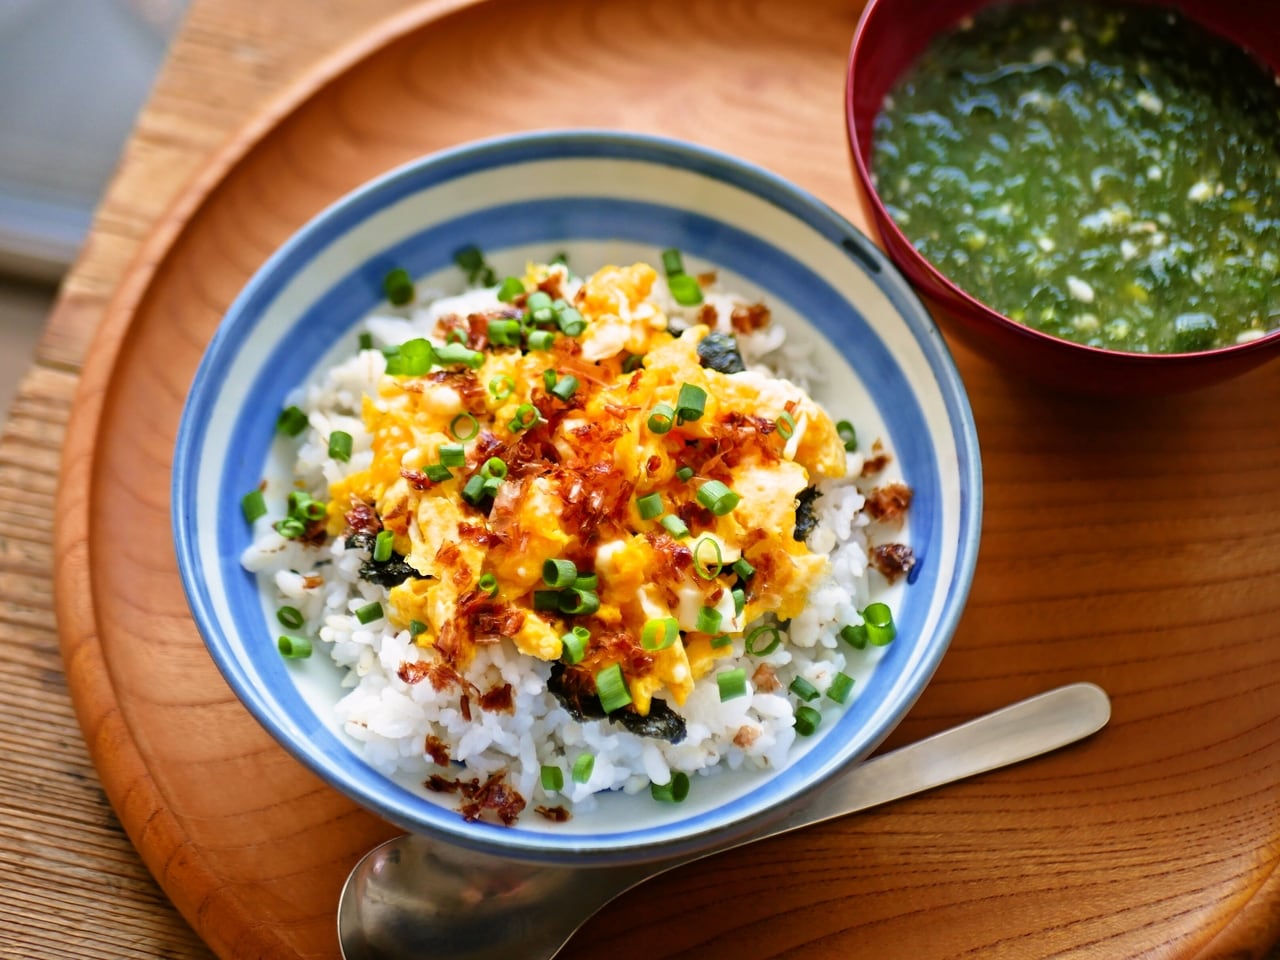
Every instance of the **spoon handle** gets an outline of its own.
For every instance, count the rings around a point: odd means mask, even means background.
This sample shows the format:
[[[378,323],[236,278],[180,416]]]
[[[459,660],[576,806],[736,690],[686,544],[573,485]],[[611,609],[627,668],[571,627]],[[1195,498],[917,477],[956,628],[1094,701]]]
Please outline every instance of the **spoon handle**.
[[[1069,744],[1100,730],[1110,719],[1110,700],[1102,688],[1090,683],[1072,683],[1014,704],[869,760],[837,776],[808,804],[753,840],[764,839],[840,817],[919,792],[1031,758]]]

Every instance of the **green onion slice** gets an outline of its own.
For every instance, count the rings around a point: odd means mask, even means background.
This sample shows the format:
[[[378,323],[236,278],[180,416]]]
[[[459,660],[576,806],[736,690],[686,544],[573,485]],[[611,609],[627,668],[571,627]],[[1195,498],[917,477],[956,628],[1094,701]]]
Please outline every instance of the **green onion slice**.
[[[597,592],[571,587],[560,592],[558,604],[560,612],[574,616],[589,616],[597,612],[601,604]]]
[[[289,629],[297,629],[303,625],[304,619],[301,613],[297,608],[290,606],[281,606],[277,612],[277,619],[283,626]]]
[[[611,713],[632,703],[632,699],[628,690],[619,664],[613,664],[596,673],[594,680],[597,694],[600,701],[602,708],[606,714]]]
[[[394,372],[391,365],[391,358],[388,359],[388,372],[406,376],[420,376],[428,372],[436,360],[436,352],[431,342],[423,338],[415,338],[400,345],[394,359],[397,361]]]
[[[643,649],[652,652],[660,651],[672,646],[679,635],[679,624],[673,617],[648,619],[643,626],[641,636],[641,645]]]
[[[557,311],[556,320],[560,329],[567,337],[578,337],[586,330],[586,321],[580,312],[575,308],[567,306]]]
[[[302,521],[292,517],[288,517],[277,522],[273,525],[275,530],[282,536],[288,539],[296,539],[302,537],[306,531],[305,525]]]
[[[558,766],[542,765],[540,774],[541,784],[544,790],[548,792],[556,792],[561,790],[564,785],[563,772]]]
[[[739,588],[733,590],[731,593],[734,603],[735,609],[735,616],[741,616],[745,607],[745,591]]]
[[[476,370],[484,364],[484,354],[480,351],[471,349],[462,343],[451,342],[434,349],[436,361],[441,364],[452,364],[459,363]]]
[[[639,369],[643,364],[644,354],[627,354],[623,361],[621,369],[623,373],[633,373]]]
[[[826,693],[828,698],[841,705],[845,704],[854,685],[853,677],[838,671],[832,678]]]
[[[297,436],[307,427],[309,422],[306,413],[297,406],[289,406],[282,411],[277,420],[277,428],[279,432],[292,437]]]
[[[268,513],[264,495],[260,489],[255,489],[244,495],[241,500],[241,508],[246,521],[251,524]]]
[[[689,536],[689,529],[685,523],[678,517],[674,515],[668,515],[663,517],[660,521],[662,525],[674,539],[679,540]]]
[[[499,587],[496,576],[491,572],[486,572],[480,576],[477,582],[477,587],[483,592],[491,598],[497,595]]]
[[[464,467],[466,463],[466,455],[465,448],[460,442],[450,444],[442,444],[438,447],[439,461],[444,466],[453,468]]]
[[[328,445],[328,454],[330,458],[343,462],[349,462],[353,445],[353,438],[350,433],[336,429],[330,435]]]
[[[744,557],[740,557],[732,566],[733,571],[743,580],[749,579],[754,574],[755,569]]]
[[[675,475],[680,481],[685,482],[692,478],[694,475],[694,470],[690,467],[684,466],[677,469]]]
[[[674,248],[668,248],[661,253],[661,260],[665,274],[669,277],[679,275],[684,273],[684,269],[681,250]]]
[[[533,313],[540,310],[552,308],[553,300],[549,294],[542,290],[535,290],[530,292],[526,300],[526,307],[529,313]]]
[[[501,479],[506,478],[508,471],[508,467],[505,461],[495,456],[488,458],[482,468],[480,473],[488,479],[492,478]]]
[[[897,631],[890,608],[885,603],[877,602],[871,604],[862,612],[868,639],[872,645],[881,646],[889,644],[896,636]]]
[[[513,393],[515,386],[513,379],[509,376],[505,374],[500,374],[491,378],[488,384],[488,390],[495,400],[500,401],[507,399]]]
[[[469,412],[463,412],[454,417],[450,424],[450,434],[457,440],[465,442],[474,438],[479,433],[479,423],[476,417]]]
[[[525,289],[524,284],[521,279],[514,277],[507,277],[502,282],[497,293],[497,297],[501,302],[508,303],[512,301],[518,296],[524,293]]]
[[[716,677],[721,702],[723,702],[743,696],[747,693],[745,668],[737,668],[731,670],[719,672]]]
[[[410,621],[409,626],[410,639],[415,638],[428,630],[427,624],[424,623],[415,619]]]
[[[688,775],[682,771],[678,771],[673,774],[669,783],[664,785],[651,784],[651,794],[654,799],[663,802],[678,803],[686,799],[690,788],[690,781]]]
[[[357,619],[362,625],[366,625],[370,623],[383,618],[384,612],[382,605],[378,602],[372,602],[356,609],[354,613]]]
[[[865,625],[845,625],[839,632],[840,637],[856,649],[865,649],[868,644],[868,632]]]
[[[279,654],[288,659],[304,659],[310,656],[312,652],[312,645],[310,640],[306,637],[291,635],[280,635],[277,643]]]
[[[594,768],[595,757],[589,753],[585,753],[579,755],[574,762],[571,773],[572,780],[576,783],[581,784],[585,784],[589,782]]]
[[[534,425],[539,420],[539,413],[536,407],[528,402],[519,406],[508,425],[511,432],[520,432]]]
[[[810,736],[817,730],[821,722],[821,714],[814,708],[807,706],[801,706],[796,709],[794,725],[797,733],[801,736]]]
[[[720,630],[722,619],[722,615],[719,610],[713,607],[702,606],[698,613],[695,625],[695,632],[714,634]]]
[[[581,574],[574,580],[573,587],[576,589],[586,591],[598,591],[599,579],[597,575],[593,573],[591,574]]]
[[[551,349],[555,338],[554,333],[547,330],[535,330],[530,332],[527,338],[527,345],[529,350],[536,351],[545,351]]]
[[[495,346],[519,346],[521,332],[521,326],[518,320],[507,318],[490,318],[487,325],[487,337],[490,343]]]
[[[781,642],[781,633],[776,625],[767,624],[756,627],[745,639],[745,651],[749,654],[755,656],[766,656],[775,651]]]
[[[680,274],[668,278],[668,285],[673,298],[680,306],[694,306],[703,302],[703,294],[700,286],[696,278],[685,274]]]
[[[645,520],[653,519],[662,514],[664,507],[660,493],[651,493],[636,499],[636,504],[640,517]]]
[[[384,278],[383,285],[383,291],[388,301],[395,306],[405,306],[414,299],[414,283],[409,273],[404,268],[395,268],[388,272]]]
[[[582,661],[585,655],[586,643],[589,638],[588,632],[586,638],[578,634],[577,630],[586,628],[576,628],[575,630],[567,632],[561,636],[562,650],[562,659],[569,664],[576,664]]]
[[[477,473],[469,478],[464,486],[461,494],[464,500],[473,506],[479,506],[486,494],[486,479]]]
[[[443,464],[438,463],[427,465],[424,469],[424,473],[428,480],[434,483],[440,483],[451,479],[453,475],[449,468]]]
[[[535,590],[533,593],[533,609],[539,611],[555,611],[559,609],[561,594],[560,590]]]
[[[391,559],[393,552],[395,537],[394,531],[384,529],[377,534],[371,558],[376,562],[385,562]]]
[[[563,401],[569,401],[577,390],[579,386],[579,382],[577,378],[571,375],[567,375],[558,380],[550,389],[550,393]]]
[[[821,694],[814,685],[805,678],[797,676],[789,686],[789,690],[802,700],[807,701],[811,701],[817,699]]]
[[[694,384],[682,383],[677,396],[676,412],[677,422],[697,421],[704,415],[707,396],[706,391],[701,387]]]
[[[700,578],[707,580],[715,579],[723,571],[723,556],[719,542],[713,537],[703,536],[696,543],[693,549],[693,559],[695,571]]]
[[[731,645],[732,641],[731,635],[727,634],[721,634],[714,637],[710,640],[710,646],[714,648],[720,648]]]
[[[855,429],[849,421],[845,420],[841,420],[836,425],[837,434],[843,443],[844,447],[847,452],[853,452],[857,450],[857,437]]]
[[[777,430],[784,440],[789,440],[794,434],[796,426],[795,420],[791,413],[784,411],[776,420]]]
[[[716,516],[724,516],[733,510],[741,501],[741,497],[721,482],[716,480],[709,480],[698,488],[696,499]]]
[[[647,425],[650,431],[656,434],[665,434],[671,430],[675,422],[675,411],[670,405],[663,403],[658,403],[651,411],[647,421]]]
[[[363,351],[373,349],[374,345],[372,334],[368,332],[361,332],[358,337],[358,350]]]
[[[572,586],[577,576],[577,569],[575,564],[572,560],[564,559],[547,559],[543,565],[542,574],[544,582],[550,587],[558,589]]]

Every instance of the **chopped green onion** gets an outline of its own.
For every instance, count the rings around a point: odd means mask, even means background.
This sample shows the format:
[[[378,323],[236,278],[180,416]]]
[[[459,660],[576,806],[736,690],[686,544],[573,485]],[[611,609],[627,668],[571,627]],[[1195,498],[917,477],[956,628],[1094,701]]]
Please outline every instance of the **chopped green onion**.
[[[668,278],[668,285],[673,298],[680,306],[694,306],[703,302],[703,294],[697,279],[686,274],[679,274]]]
[[[744,557],[740,557],[732,566],[733,571],[743,580],[749,579],[754,574],[755,569]]]
[[[549,392],[558,398],[566,402],[570,400],[580,385],[577,378],[571,375],[567,375],[562,378],[551,388]]]
[[[597,591],[599,583],[597,574],[580,574],[574,581],[573,586],[575,589],[589,591]]]
[[[568,254],[564,251],[558,251],[555,255],[549,262],[551,264],[560,264],[568,267]]]
[[[244,495],[241,500],[241,508],[246,521],[251,524],[268,513],[264,495],[260,489],[255,489]]]
[[[471,280],[476,280],[486,269],[486,265],[482,251],[476,245],[468,245],[458,250],[454,255],[454,261],[457,266],[466,272]]]
[[[680,481],[685,482],[692,478],[694,475],[694,470],[690,467],[684,466],[677,469],[675,475]]]
[[[507,318],[490,318],[487,325],[487,337],[490,343],[495,346],[518,346],[521,332],[521,326],[518,320]]]
[[[290,606],[281,606],[277,612],[277,619],[284,626],[289,629],[297,629],[303,625],[304,619],[301,613],[297,608]]]
[[[500,401],[507,399],[512,393],[515,387],[513,380],[509,375],[501,374],[491,378],[488,384],[488,390],[495,400]]]
[[[305,525],[302,521],[292,517],[288,517],[277,522],[273,525],[275,530],[282,536],[288,539],[296,539],[302,537],[306,531]]]
[[[557,323],[560,329],[566,336],[573,337],[579,336],[586,330],[586,322],[581,313],[576,308],[565,306],[556,315]]]
[[[492,497],[496,495],[502,483],[502,478],[490,476],[484,479],[483,488],[485,494]]]
[[[669,783],[664,785],[651,783],[651,794],[654,799],[663,802],[679,803],[683,801],[689,793],[690,783],[688,775],[682,771],[678,771],[673,774]]]
[[[715,579],[723,571],[723,557],[719,542],[713,537],[703,536],[696,543],[693,550],[693,559],[695,571],[700,578],[707,580]]]
[[[868,642],[868,633],[865,625],[845,625],[839,632],[840,637],[856,649],[866,649]]]
[[[427,465],[424,469],[424,473],[428,480],[434,483],[440,483],[451,479],[453,475],[449,468],[442,463]]]
[[[862,613],[869,642],[875,646],[883,646],[889,644],[896,636],[897,631],[890,608],[885,603],[877,602],[869,605]]]
[[[505,478],[508,472],[507,463],[500,458],[495,456],[489,458],[482,467],[481,474],[487,479],[493,478],[500,479]]]
[[[457,440],[465,442],[474,438],[479,433],[479,423],[476,417],[467,411],[454,417],[450,424],[450,434]]]
[[[548,792],[553,792],[560,791],[563,787],[564,783],[562,770],[558,766],[542,765],[540,774],[541,784],[544,790]]]
[[[445,339],[446,344],[459,344],[466,345],[468,334],[460,327],[453,327],[447,331]]]
[[[845,420],[841,420],[836,425],[837,434],[843,443],[844,447],[847,452],[854,452],[857,448],[857,438],[855,429],[849,421]]]
[[[542,376],[545,388],[549,393],[555,385],[558,379],[558,375],[554,369],[548,369],[543,371]]]
[[[460,443],[442,444],[438,447],[439,463],[446,467],[464,467],[466,463],[466,454],[464,446]]]
[[[550,295],[544,291],[540,290],[535,290],[528,294],[526,301],[526,309],[531,314],[537,311],[547,309],[551,309],[553,305],[553,301]]]
[[[464,486],[461,494],[464,500],[473,506],[478,506],[485,497],[485,487],[486,479],[478,473],[469,478]]]
[[[821,694],[813,684],[804,678],[797,676],[789,686],[789,690],[802,700],[807,701],[811,701],[817,699]]]
[[[775,651],[781,642],[781,633],[776,625],[767,624],[756,627],[745,639],[745,652],[754,656],[766,656]]]
[[[679,625],[675,618],[667,617],[647,620],[643,626],[641,636],[641,647],[647,651],[654,652],[663,650],[673,645],[679,634]]]
[[[536,407],[529,403],[524,403],[519,406],[508,425],[511,432],[520,432],[534,425],[539,420],[539,413]]]
[[[368,332],[361,332],[358,337],[358,350],[363,351],[373,349],[374,345],[372,334]]]
[[[665,434],[671,430],[675,420],[675,411],[669,404],[659,403],[651,411],[647,421],[648,429],[655,434]]]
[[[436,360],[435,349],[429,340],[422,338],[415,338],[400,345],[398,351],[393,358],[388,358],[387,372],[405,376],[420,376],[428,372]]]
[[[681,251],[675,248],[668,248],[662,252],[661,259],[665,274],[669,277],[677,275],[683,274],[684,270]]]
[[[716,516],[725,516],[739,504],[741,497],[721,482],[716,480],[709,480],[698,488],[696,499]]]
[[[817,730],[821,722],[821,714],[813,708],[808,706],[801,706],[796,709],[794,725],[797,733],[801,736],[810,736]]]
[[[414,299],[414,283],[408,271],[402,268],[395,268],[387,273],[383,282],[383,291],[388,301],[395,306],[401,306],[406,305]]]
[[[785,440],[789,440],[794,434],[796,426],[795,420],[791,413],[785,411],[776,419],[776,424],[779,434]]]
[[[383,529],[376,535],[372,558],[375,562],[387,562],[393,554],[395,535],[393,531]]]
[[[382,605],[378,602],[371,602],[355,610],[354,613],[360,624],[367,624],[383,618],[384,612]]]
[[[309,421],[306,413],[296,406],[289,406],[282,411],[277,420],[277,428],[279,432],[292,437],[299,435],[308,425]]]
[[[623,361],[621,369],[623,373],[633,373],[642,367],[644,358],[644,354],[627,354]]]
[[[322,501],[311,500],[305,504],[301,512],[304,519],[311,522],[317,521],[322,519],[326,516],[327,510],[326,506]]]
[[[597,694],[602,708],[606,714],[613,712],[632,703],[632,699],[628,690],[619,664],[613,664],[596,673],[594,680]]]
[[[716,677],[719,690],[720,701],[723,702],[743,696],[747,693],[745,668],[737,668],[731,670],[719,672]]]
[[[525,291],[524,283],[518,277],[507,277],[502,282],[497,293],[497,298],[502,302],[509,303]]]
[[[745,590],[740,589],[734,589],[731,593],[734,602],[735,610],[735,616],[741,616],[745,607]]]
[[[719,610],[713,607],[702,606],[699,611],[696,619],[695,628],[696,632],[711,634],[717,633],[721,627],[722,615]]]
[[[727,634],[721,634],[714,637],[710,640],[710,646],[714,648],[720,648],[731,645],[732,641],[731,635]]]
[[[491,572],[486,572],[480,576],[477,582],[477,588],[491,598],[497,595],[499,587],[496,576]]]
[[[543,307],[532,311],[529,315],[529,319],[532,324],[542,327],[548,326],[556,321],[556,313],[552,307]]]
[[[349,462],[353,445],[353,438],[351,434],[345,431],[335,430],[330,435],[328,446],[328,454],[330,458],[343,462]]]
[[[653,519],[663,513],[664,505],[659,493],[652,493],[636,499],[636,504],[640,517],[645,520]]]
[[[680,387],[677,398],[676,411],[677,422],[681,423],[700,419],[704,415],[707,396],[706,391],[701,387],[694,384],[684,383]]]
[[[410,621],[409,628],[410,637],[415,638],[428,630],[427,624],[424,623],[415,619]]]
[[[679,540],[689,536],[689,528],[680,518],[674,515],[666,515],[660,521],[662,525],[674,539]]]
[[[278,639],[278,650],[281,655],[289,659],[304,659],[310,656],[312,652],[312,645],[310,640],[305,637],[289,635],[280,635]]]
[[[562,635],[560,639],[562,644],[562,659],[569,664],[576,664],[582,661],[585,654],[586,641],[590,638],[589,632],[585,638],[578,634],[579,627]]]
[[[555,335],[551,331],[543,330],[535,330],[530,332],[527,338],[527,345],[529,350],[545,351],[550,349],[554,343]]]
[[[558,589],[572,586],[577,576],[577,569],[575,564],[572,560],[564,559],[547,559],[543,565],[542,572],[543,580],[548,586]]]
[[[594,767],[594,756],[589,753],[579,754],[572,767],[571,777],[575,783],[582,784],[588,783],[591,777]]]
[[[601,604],[597,592],[571,587],[560,592],[558,603],[560,612],[568,615],[579,616],[589,616],[597,612]]]
[[[435,348],[436,359],[441,365],[459,363],[476,370],[484,364],[484,354],[480,351],[471,349],[462,343],[446,343],[445,345]]]
[[[854,685],[853,678],[842,672],[836,672],[830,683],[826,694],[828,698],[841,705],[845,704]]]
[[[558,590],[535,590],[533,593],[533,606],[534,610],[543,611],[555,611],[559,609],[560,597],[562,593]]]

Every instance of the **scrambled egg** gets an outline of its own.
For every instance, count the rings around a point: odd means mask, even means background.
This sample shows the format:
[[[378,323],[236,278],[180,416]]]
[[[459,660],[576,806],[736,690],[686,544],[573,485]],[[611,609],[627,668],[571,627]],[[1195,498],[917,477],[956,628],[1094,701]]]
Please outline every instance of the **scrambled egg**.
[[[828,561],[794,538],[797,495],[819,479],[844,475],[845,449],[829,416],[795,385],[751,372],[725,374],[701,365],[697,346],[710,330],[699,324],[675,337],[652,293],[658,274],[647,264],[605,268],[580,283],[558,265],[530,267],[511,309],[469,318],[445,317],[432,339],[436,349],[465,337],[464,362],[435,364],[425,372],[383,375],[377,397],[366,397],[361,415],[372,438],[373,464],[331,485],[327,522],[330,535],[349,533],[360,508],[373,508],[380,528],[394,534],[394,549],[415,572],[390,589],[389,618],[454,665],[464,666],[478,645],[508,639],[526,656],[552,661],[565,655],[565,635],[576,625],[590,632],[578,669],[595,672],[619,663],[635,708],[642,715],[662,691],[679,705],[729,648],[722,640],[767,613],[782,621],[797,614]],[[584,323],[573,335],[546,324],[553,336],[534,339],[528,299],[536,290],[556,300],[555,311],[577,311]],[[544,582],[544,564],[568,559],[584,581],[557,589]],[[721,483],[739,498],[733,509],[708,509],[698,493],[707,483]],[[493,342],[493,322],[519,326],[514,342]],[[682,395],[700,395],[701,415],[677,415]],[[465,450],[465,464],[442,472],[444,449]],[[680,629],[670,645],[652,643],[673,619]],[[754,569],[745,579],[731,568],[741,558]]]

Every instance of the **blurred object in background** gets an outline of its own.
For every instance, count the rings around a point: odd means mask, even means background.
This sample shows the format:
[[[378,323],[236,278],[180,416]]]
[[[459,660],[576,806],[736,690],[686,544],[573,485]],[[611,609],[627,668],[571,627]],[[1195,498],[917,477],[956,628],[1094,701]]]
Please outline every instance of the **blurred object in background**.
[[[187,4],[186,0],[0,0],[0,272],[55,282],[77,254],[98,201],[117,164],[120,153]]]

